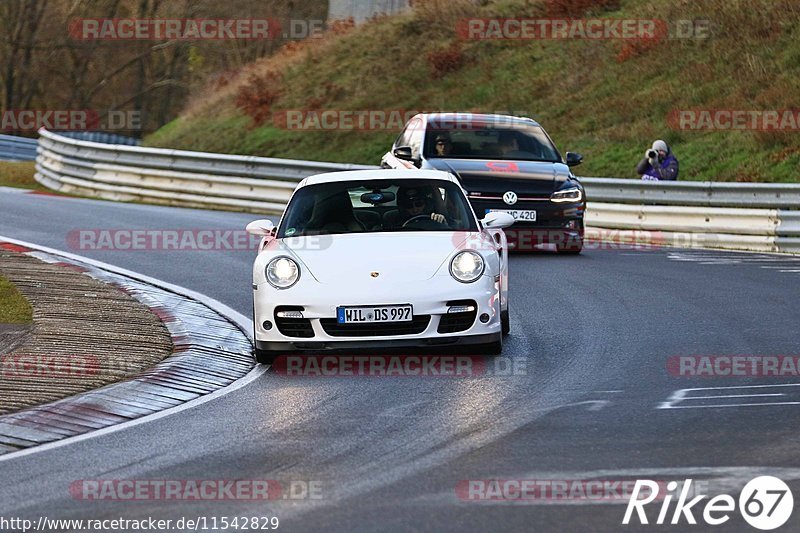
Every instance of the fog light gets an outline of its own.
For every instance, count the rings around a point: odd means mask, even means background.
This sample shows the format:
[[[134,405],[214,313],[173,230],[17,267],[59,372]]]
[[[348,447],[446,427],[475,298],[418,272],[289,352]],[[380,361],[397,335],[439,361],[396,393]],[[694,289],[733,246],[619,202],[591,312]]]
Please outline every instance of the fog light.
[[[576,229],[576,221],[574,220],[569,220],[571,221],[567,222],[566,227],[568,229]]]
[[[271,322],[269,321],[264,321],[262,324],[263,329],[268,331],[272,329],[273,326]]]
[[[490,316],[486,313],[484,313],[480,315],[479,319],[482,323],[486,323],[490,320]]]
[[[475,311],[475,306],[471,305],[458,305],[454,306],[450,306],[447,313],[463,313]]]
[[[303,311],[291,310],[289,311],[279,311],[275,314],[279,318],[300,319],[304,318]]]

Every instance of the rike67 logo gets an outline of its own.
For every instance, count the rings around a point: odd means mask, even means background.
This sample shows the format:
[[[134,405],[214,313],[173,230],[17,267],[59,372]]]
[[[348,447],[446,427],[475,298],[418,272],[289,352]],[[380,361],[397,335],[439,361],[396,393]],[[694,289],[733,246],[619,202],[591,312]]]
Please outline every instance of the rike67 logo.
[[[703,521],[709,525],[715,526],[725,524],[736,509],[737,503],[732,495],[723,494],[712,497],[702,506],[698,504],[709,496],[701,493],[688,500],[692,490],[692,480],[688,479],[681,484],[673,480],[666,485],[666,494],[661,494],[659,483],[649,480],[637,480],[627,506],[622,524],[628,525],[634,516],[634,510],[640,524],[649,524],[645,506],[657,500],[662,503],[655,524],[698,524],[694,513],[701,513]],[[745,521],[754,528],[761,530],[773,530],[785,524],[791,516],[793,509],[793,495],[787,484],[774,476],[761,476],[748,481],[738,496],[738,509]],[[678,500],[669,520],[670,506],[675,496]]]

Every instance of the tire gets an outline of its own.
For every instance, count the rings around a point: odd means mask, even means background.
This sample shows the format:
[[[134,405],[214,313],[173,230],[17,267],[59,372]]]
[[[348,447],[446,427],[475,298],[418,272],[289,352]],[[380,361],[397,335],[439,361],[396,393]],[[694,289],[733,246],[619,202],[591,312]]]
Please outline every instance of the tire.
[[[502,354],[503,342],[501,337],[498,341],[482,344],[478,344],[463,348],[459,353],[465,353],[470,355],[483,356],[496,356]]]
[[[510,331],[510,326],[509,311],[508,309],[505,311],[501,311],[501,327],[502,335],[504,336],[508,335]]]
[[[255,347],[255,358],[257,363],[270,365],[273,364],[279,353],[274,352],[270,351],[260,350]]]
[[[253,347],[253,354],[255,359],[258,364],[272,364],[276,358],[276,354]],[[255,302],[253,302],[253,338],[255,339],[257,329],[256,320],[255,306]]]
[[[480,351],[481,355],[492,356],[496,356],[502,353],[503,344],[502,339],[495,342],[486,344],[480,346]]]
[[[556,249],[559,254],[576,255],[581,253],[583,247],[584,237],[584,229],[583,222],[580,222],[579,229],[579,235],[575,237],[571,237],[567,242],[559,244],[558,243]]]
[[[576,239],[569,244],[557,247],[557,252],[560,254],[573,255],[577,255],[581,253],[583,246],[583,238]]]

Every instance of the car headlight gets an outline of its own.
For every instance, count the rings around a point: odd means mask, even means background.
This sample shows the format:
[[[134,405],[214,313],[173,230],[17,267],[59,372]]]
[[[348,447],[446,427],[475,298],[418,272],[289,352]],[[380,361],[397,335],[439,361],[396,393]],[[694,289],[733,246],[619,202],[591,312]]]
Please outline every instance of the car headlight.
[[[451,275],[457,280],[464,283],[470,283],[476,281],[483,273],[485,266],[484,260],[480,254],[474,251],[467,250],[460,252],[451,260],[450,269]]]
[[[265,271],[267,281],[274,287],[278,289],[285,289],[290,287],[296,283],[300,275],[300,270],[298,264],[289,257],[282,256],[272,259],[267,265]]]
[[[557,191],[553,193],[549,199],[553,202],[579,202],[583,199],[583,194],[581,188],[576,187],[566,189]]]

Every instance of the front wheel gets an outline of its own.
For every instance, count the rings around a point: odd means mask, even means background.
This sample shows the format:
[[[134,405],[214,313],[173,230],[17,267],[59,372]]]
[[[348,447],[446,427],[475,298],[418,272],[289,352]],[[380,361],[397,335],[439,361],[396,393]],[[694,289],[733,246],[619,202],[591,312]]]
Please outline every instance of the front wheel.
[[[510,327],[509,310],[501,311],[501,330],[503,336],[508,335],[510,331]]]
[[[583,246],[583,239],[579,238],[568,244],[562,245],[557,246],[557,252],[561,254],[576,255],[581,253]]]
[[[482,355],[493,356],[500,355],[502,352],[503,344],[502,339],[495,342],[487,344],[481,346],[481,351],[480,349]]]
[[[556,248],[558,253],[574,255],[580,254],[583,248],[584,232],[583,222],[579,222],[579,231],[577,235],[570,235],[565,242],[556,244]]]
[[[478,344],[466,347],[462,350],[462,353],[479,356],[494,356],[502,354],[503,342],[501,336],[497,341],[483,344]]]
[[[260,364],[265,364],[269,365],[273,364],[278,355],[277,353],[270,351],[260,350],[257,348],[255,348],[255,357],[256,361]]]

